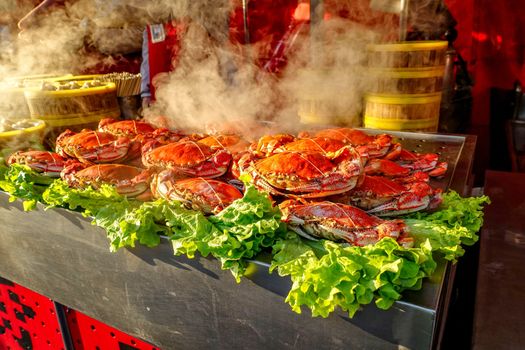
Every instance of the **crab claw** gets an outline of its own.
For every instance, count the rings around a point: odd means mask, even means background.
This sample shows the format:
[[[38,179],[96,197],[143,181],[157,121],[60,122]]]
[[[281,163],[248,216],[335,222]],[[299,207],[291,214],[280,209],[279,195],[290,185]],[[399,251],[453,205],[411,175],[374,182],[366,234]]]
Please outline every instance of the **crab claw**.
[[[67,182],[69,186],[73,187],[77,187],[79,184],[79,182],[75,175],[80,171],[90,166],[92,166],[85,163],[77,162],[72,162],[72,163],[65,167],[63,169],[60,174],[60,176],[63,180]]]
[[[434,153],[427,153],[423,154],[415,153],[403,149],[400,154],[397,160],[401,165],[409,169],[414,170],[429,171],[435,168],[438,162],[438,155]]]
[[[397,240],[398,244],[405,248],[410,248],[414,246],[414,238],[408,235],[408,232],[404,232],[399,236]]]
[[[423,182],[428,183],[430,178],[428,173],[426,173],[421,171],[417,171],[405,177],[399,177],[392,180],[400,184],[407,184],[417,182]]]
[[[448,167],[448,163],[444,162],[439,162],[434,169],[428,172],[428,175],[432,177],[440,177],[444,176],[447,171]]]
[[[440,203],[440,199],[434,199],[435,195],[440,198],[441,190],[435,190],[426,183],[422,182],[408,184],[406,191],[402,193],[394,200],[368,210],[367,213],[373,214],[379,216],[395,216],[409,213],[429,208],[430,204],[433,203],[433,205]]]
[[[391,160],[393,160],[397,159],[400,155],[402,150],[402,145],[399,143],[393,143],[387,153],[384,157],[384,159]]]

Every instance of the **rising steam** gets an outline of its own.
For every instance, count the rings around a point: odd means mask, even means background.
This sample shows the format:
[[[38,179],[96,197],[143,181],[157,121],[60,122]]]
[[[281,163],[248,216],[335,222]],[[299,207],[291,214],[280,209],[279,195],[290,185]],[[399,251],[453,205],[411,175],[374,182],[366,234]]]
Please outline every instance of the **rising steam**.
[[[282,130],[296,131],[300,122],[316,121],[316,123],[358,125],[362,97],[370,82],[363,68],[366,62],[366,44],[390,37],[395,16],[379,17],[375,11],[372,25],[361,17],[366,9],[360,1],[326,1],[324,12],[330,14],[312,26],[306,25],[294,35],[293,45],[287,42],[287,66],[277,76],[261,70],[253,61],[254,54],[268,46],[268,42],[249,45],[232,44],[229,39],[228,24],[233,2],[228,0],[208,0],[204,1],[184,0],[132,0],[126,1],[80,0],[63,8],[55,9],[41,19],[37,26],[24,32],[15,41],[15,47],[9,55],[0,57],[0,78],[47,73],[78,73],[96,64],[101,57],[88,54],[85,47],[92,47],[104,53],[118,48],[122,41],[129,40],[129,46],[141,46],[142,30],[146,24],[163,22],[171,18],[190,23],[183,38],[181,54],[174,71],[157,77],[154,83],[157,88],[157,101],[146,113],[147,119],[160,114],[167,116],[170,127],[198,130],[205,128],[245,131],[261,121],[271,121]],[[117,39],[107,28],[124,29],[126,34]],[[346,19],[338,18],[339,13],[344,13]]]

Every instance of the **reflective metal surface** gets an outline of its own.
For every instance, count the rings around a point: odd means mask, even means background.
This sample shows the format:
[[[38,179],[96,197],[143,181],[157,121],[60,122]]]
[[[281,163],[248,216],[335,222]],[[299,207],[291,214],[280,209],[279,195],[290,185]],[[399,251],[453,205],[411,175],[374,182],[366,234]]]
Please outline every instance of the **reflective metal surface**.
[[[428,349],[436,346],[448,304],[451,270],[442,261],[434,275],[426,281],[421,291],[405,293],[403,299],[387,311],[378,310],[373,304],[365,307],[351,320],[340,310],[326,319],[312,317],[306,308],[301,315],[295,314],[284,301],[291,284],[290,280],[268,272],[268,256],[262,255],[250,265],[250,275],[237,285],[228,271],[222,271],[215,259],[175,257],[170,244],[165,240],[156,248],[139,247],[111,253],[103,230],[90,224],[88,220],[77,213],[61,209],[44,211],[41,206],[36,211],[23,213],[21,202],[8,203],[8,195],[0,192],[0,276],[25,286],[54,300],[164,349],[245,349],[295,349],[299,348],[324,349],[364,348],[369,349],[397,349],[401,346],[417,349]],[[450,174],[438,185],[459,189],[466,187],[475,139],[467,137],[395,133],[408,148],[414,147],[423,151],[441,149],[442,154],[450,163]]]

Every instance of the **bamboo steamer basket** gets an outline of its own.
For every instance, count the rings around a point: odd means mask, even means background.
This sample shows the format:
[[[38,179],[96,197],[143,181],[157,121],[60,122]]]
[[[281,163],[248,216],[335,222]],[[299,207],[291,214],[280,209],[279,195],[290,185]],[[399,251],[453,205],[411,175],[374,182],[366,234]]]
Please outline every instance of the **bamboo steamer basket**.
[[[45,144],[49,147],[54,148],[55,139],[61,133],[67,129],[78,132],[83,129],[96,129],[100,120],[104,118],[113,118],[118,119],[121,113],[116,94],[116,88],[114,83],[108,82],[100,82],[100,86],[67,90],[61,90],[51,91],[39,89],[25,89],[25,96],[30,110],[31,118],[44,120],[48,126],[46,131],[45,140]],[[73,81],[83,81],[74,79],[67,79],[60,82]]]
[[[368,71],[372,81],[369,92],[379,94],[421,94],[442,92],[444,73],[445,66],[440,67],[420,68],[369,68]]]
[[[441,93],[433,93],[431,94],[390,95],[384,94],[367,94],[365,97],[365,107],[363,124],[367,128],[383,129],[387,130],[398,131],[437,132],[439,117],[441,97]]]
[[[61,75],[53,74],[43,74],[41,75],[37,75],[13,77],[6,77],[0,84],[0,114],[4,117],[11,119],[21,119],[28,118],[30,114],[24,93],[27,88],[37,87],[41,85],[44,80],[72,77],[72,74]]]
[[[3,119],[0,131],[0,148],[8,153],[14,152],[14,151],[31,147],[35,148],[42,145],[44,137],[46,125],[44,121],[32,119],[16,119],[18,120]]]
[[[98,118],[111,117],[116,118],[121,114],[115,92],[116,88],[114,83],[106,82],[102,82],[100,86],[67,90],[50,91],[33,88],[34,89],[26,89],[24,93],[29,107],[31,118],[47,120],[67,119],[80,120],[85,118],[90,120]]]
[[[50,79],[49,80],[49,81],[62,82],[75,81],[79,82],[80,81],[88,81],[100,79],[103,75],[101,74],[93,74],[89,75],[77,75],[63,76]]]
[[[445,66],[446,51],[448,47],[448,41],[406,41],[402,42],[381,44],[372,44],[367,46],[368,56],[368,65],[371,67],[396,68],[411,68],[434,67],[441,67]]]

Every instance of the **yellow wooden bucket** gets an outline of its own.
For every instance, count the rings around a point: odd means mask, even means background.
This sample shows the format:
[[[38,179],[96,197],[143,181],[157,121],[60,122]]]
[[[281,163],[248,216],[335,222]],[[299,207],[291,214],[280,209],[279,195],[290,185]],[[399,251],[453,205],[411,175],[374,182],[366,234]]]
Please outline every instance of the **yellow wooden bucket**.
[[[399,42],[380,44],[371,44],[367,46],[368,56],[368,66],[373,67],[396,68],[409,68],[432,67],[441,67],[445,65],[445,56],[448,45],[448,41],[407,41],[403,42]]]
[[[0,148],[5,148],[10,150],[8,151],[13,151],[37,145],[42,143],[44,136],[46,125],[44,121],[31,119],[23,119],[21,120],[15,120],[9,121],[9,127],[5,130],[0,132]],[[7,119],[2,122],[7,122]]]
[[[100,86],[67,90],[50,91],[34,88],[25,90],[25,95],[32,118],[47,120],[70,119],[95,118],[99,116],[103,116],[117,118],[120,114],[120,109],[118,103],[115,84],[110,82],[100,82]]]
[[[369,68],[368,71],[370,84],[368,88],[370,93],[383,94],[420,94],[441,92],[442,88],[444,73],[444,66],[440,67],[418,68]]]
[[[392,95],[370,94],[365,95],[365,107],[363,125],[368,128],[372,128],[399,131],[409,131],[436,132],[438,127],[441,97],[441,93],[435,93],[431,94]]]

